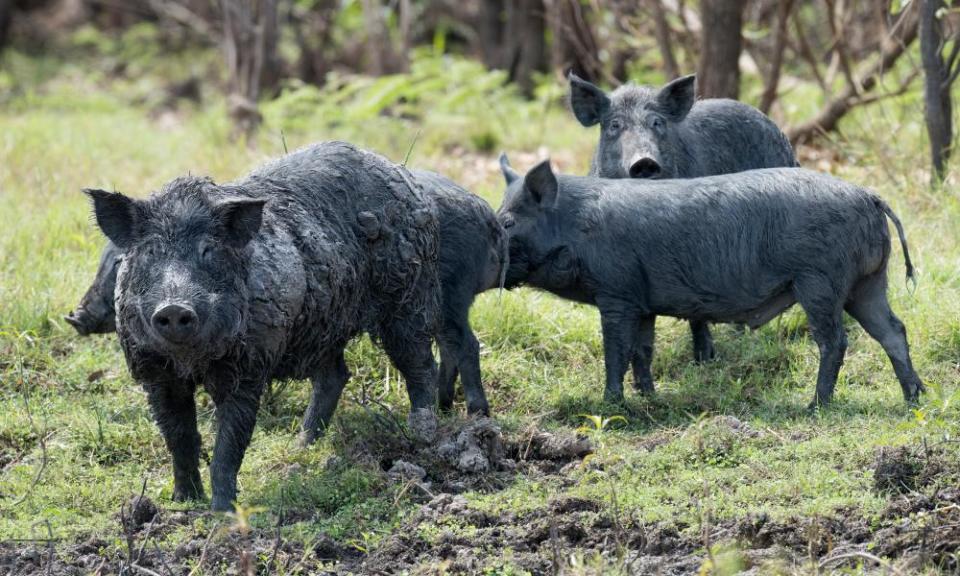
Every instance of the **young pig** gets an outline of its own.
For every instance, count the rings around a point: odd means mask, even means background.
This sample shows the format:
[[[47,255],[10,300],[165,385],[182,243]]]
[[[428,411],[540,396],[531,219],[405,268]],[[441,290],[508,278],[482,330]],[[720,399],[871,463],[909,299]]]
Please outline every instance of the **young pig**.
[[[216,405],[217,435],[210,466],[213,510],[229,510],[236,497],[237,473],[254,428],[260,397],[270,379],[312,378],[313,393],[304,424],[305,434],[316,435],[330,418],[349,375],[342,354],[348,341],[364,330],[380,342],[405,378],[411,404],[411,423],[414,433],[428,440],[435,430],[436,370],[430,346],[440,305],[437,266],[438,238],[435,208],[403,168],[345,143],[331,142],[309,146],[268,163],[237,182],[219,185],[202,177],[177,178],[146,200],[98,190],[89,190],[99,228],[124,255],[117,272],[115,298],[117,332],[131,373],[142,386],[174,462],[174,500],[202,497],[203,490],[199,472],[200,441],[194,396],[197,385],[206,388]]]
[[[590,175],[605,178],[690,178],[731,173],[760,168],[793,167],[798,165],[788,139],[770,119],[757,109],[737,101],[726,99],[695,100],[695,75],[678,78],[659,88],[626,84],[609,93],[571,73],[569,78],[571,110],[584,127],[600,125],[600,138],[591,163]],[[695,360],[704,361],[715,355],[708,323],[692,320],[691,327]]]
[[[508,235],[510,249],[506,285],[529,284],[567,298],[598,306],[601,316],[606,372],[605,399],[622,401],[622,381],[635,344],[639,342],[640,372],[635,385],[646,392],[654,389],[650,368],[655,315],[707,321],[740,322],[756,329],[795,303],[802,305],[820,352],[820,365],[813,407],[830,401],[847,344],[841,315],[847,311],[887,352],[908,402],[913,402],[924,388],[912,366],[904,326],[893,313],[886,298],[887,268],[890,251],[888,216],[896,226],[903,249],[908,278],[914,274],[900,222],[885,202],[869,191],[824,174],[796,168],[757,170],[731,175],[684,180],[614,180],[554,175],[548,160],[509,185],[498,216]]]

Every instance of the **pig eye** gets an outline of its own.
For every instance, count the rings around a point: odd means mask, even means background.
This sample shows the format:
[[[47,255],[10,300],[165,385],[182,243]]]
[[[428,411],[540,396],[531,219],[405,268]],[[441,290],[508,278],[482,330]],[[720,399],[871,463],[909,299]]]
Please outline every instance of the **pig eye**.
[[[509,215],[506,215],[503,219],[502,225],[504,229],[509,229],[513,227],[515,225],[515,221],[513,217]]]
[[[664,125],[663,121],[661,118],[654,116],[651,122],[653,128],[658,131],[663,129]]]
[[[620,131],[622,128],[622,121],[617,118],[612,118],[608,123],[608,128],[610,131],[615,133]]]

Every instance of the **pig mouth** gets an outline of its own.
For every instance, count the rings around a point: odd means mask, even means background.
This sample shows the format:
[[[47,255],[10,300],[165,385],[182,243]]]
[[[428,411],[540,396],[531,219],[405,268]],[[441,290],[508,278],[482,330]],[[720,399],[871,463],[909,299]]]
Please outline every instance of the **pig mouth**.
[[[91,336],[89,335],[107,333],[115,331],[115,324],[112,320],[112,316],[95,320],[95,315],[90,313],[85,307],[80,307],[75,310],[70,312],[63,317],[64,321],[71,325],[81,337]]]

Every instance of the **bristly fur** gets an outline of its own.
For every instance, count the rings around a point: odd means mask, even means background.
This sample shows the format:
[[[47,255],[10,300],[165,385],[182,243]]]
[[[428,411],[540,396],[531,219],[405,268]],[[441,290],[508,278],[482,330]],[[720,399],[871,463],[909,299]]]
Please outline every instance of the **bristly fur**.
[[[694,78],[689,76],[676,79],[659,88],[626,84],[607,94],[593,85],[572,75],[570,82],[570,100],[574,114],[586,125],[601,124],[600,138],[591,163],[590,175],[605,178],[647,177],[652,178],[691,178],[732,173],[755,169],[799,166],[787,137],[767,116],[751,106],[729,99],[694,100]],[[709,325],[695,321],[691,326],[694,342],[694,357],[701,361],[713,358],[714,352]],[[647,169],[632,169],[645,163]]]
[[[438,380],[441,392],[441,406],[449,409],[453,396],[453,386],[458,373],[464,383],[469,413],[490,413],[480,380],[479,348],[469,324],[469,310],[476,294],[498,285],[502,290],[508,263],[508,247],[505,234],[492,209],[483,199],[467,191],[441,175],[423,170],[413,170],[412,175],[425,194],[435,202],[439,219],[440,249],[438,263],[442,295],[441,318],[436,337],[444,361]],[[124,253],[110,242],[103,252],[97,275],[78,307],[67,318],[81,334],[113,332],[115,328],[114,297],[117,264]],[[188,361],[174,367],[184,376],[189,376],[191,366],[199,363],[200,359],[188,355]],[[380,235],[379,222],[370,214],[363,217],[371,235]]]
[[[841,315],[847,311],[884,347],[898,376],[905,399],[913,403],[924,388],[910,361],[905,329],[890,309],[886,296],[887,268],[891,248],[887,217],[894,221],[901,240],[909,274],[912,270],[902,228],[893,212],[872,192],[824,174],[796,168],[767,169],[713,177],[653,181],[632,179],[611,180],[568,176],[542,178],[543,164],[509,187],[497,217],[514,223],[508,230],[511,256],[508,284],[527,283],[567,298],[596,305],[600,309],[607,369],[606,395],[609,400],[622,400],[622,381],[628,362],[633,361],[637,388],[652,394],[654,384],[649,370],[653,349],[653,320],[659,315],[702,321],[739,322],[758,328],[797,302],[802,306],[822,354],[814,406],[830,402],[847,343]]]
[[[190,498],[203,494],[198,468],[200,442],[193,396],[196,386],[204,385],[217,406],[218,434],[211,466],[214,509],[228,509],[236,497],[236,474],[253,430],[259,398],[268,379],[312,378],[315,392],[303,426],[307,441],[316,437],[327,424],[349,374],[343,361],[344,346],[362,330],[380,341],[407,381],[413,411],[431,411],[436,403],[436,371],[431,352],[431,339],[438,327],[439,299],[437,256],[439,248],[436,208],[403,167],[339,141],[305,147],[264,165],[239,181],[219,186],[208,178],[178,177],[149,199],[136,202],[136,218],[130,222],[134,241],[126,250],[117,275],[116,304],[117,330],[132,373],[147,391],[153,412],[174,458],[174,498]],[[195,338],[183,345],[171,344],[151,326],[151,315],[165,302],[185,303],[195,308],[201,326]],[[247,243],[244,233],[259,222],[259,229]]]

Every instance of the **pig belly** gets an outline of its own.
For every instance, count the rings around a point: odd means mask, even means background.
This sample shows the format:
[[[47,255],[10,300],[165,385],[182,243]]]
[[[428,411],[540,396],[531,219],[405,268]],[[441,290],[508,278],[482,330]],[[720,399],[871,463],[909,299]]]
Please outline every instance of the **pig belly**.
[[[707,304],[700,302],[696,303],[690,302],[688,306],[678,306],[674,303],[666,306],[655,306],[654,314],[668,316],[690,320],[698,320],[712,322],[745,324],[754,329],[767,323],[797,302],[789,286],[777,289],[769,296],[755,299],[749,298],[745,301],[733,302],[714,302]]]
[[[755,308],[744,312],[727,317],[716,318],[712,321],[731,322],[745,324],[752,329],[759,328],[795,304],[796,300],[791,290],[788,289],[773,296],[765,301]]]

